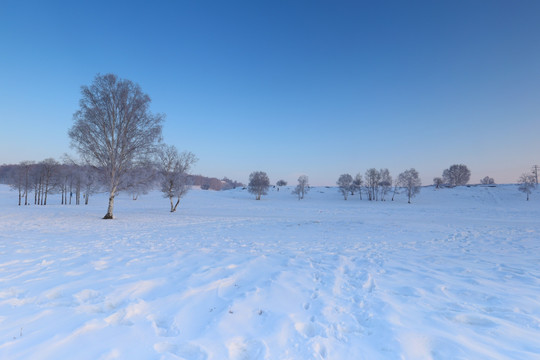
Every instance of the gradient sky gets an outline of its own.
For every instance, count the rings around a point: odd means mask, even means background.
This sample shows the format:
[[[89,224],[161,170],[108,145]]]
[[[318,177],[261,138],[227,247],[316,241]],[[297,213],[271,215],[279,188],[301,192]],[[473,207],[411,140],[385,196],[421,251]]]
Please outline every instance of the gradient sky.
[[[519,175],[540,162],[540,1],[455,1],[276,1],[6,1],[0,3],[0,164],[73,154],[67,134],[80,98],[80,86],[91,84],[96,74],[114,73],[139,84],[152,99],[152,112],[166,114],[164,141],[182,150],[190,150],[200,158],[193,172],[216,177],[226,176],[246,183],[251,171],[266,170],[272,182],[283,179],[294,185],[299,174],[309,175],[311,185],[333,185],[341,173],[364,173],[367,168],[389,168],[393,176],[414,166],[426,185],[452,164],[464,163],[472,170],[471,184],[488,174],[499,183],[515,182]]]

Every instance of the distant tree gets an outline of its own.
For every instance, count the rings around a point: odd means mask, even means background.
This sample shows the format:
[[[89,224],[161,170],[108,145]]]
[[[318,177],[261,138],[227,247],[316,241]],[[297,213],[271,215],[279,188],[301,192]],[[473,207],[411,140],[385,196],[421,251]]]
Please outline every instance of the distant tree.
[[[480,180],[480,183],[483,185],[488,185],[495,184],[495,183],[494,179],[488,176],[485,177]]]
[[[58,177],[59,163],[52,158],[49,158],[44,160],[40,163],[42,172],[43,186],[43,201],[41,205],[47,205],[48,195],[53,192],[58,185]]]
[[[27,161],[23,161],[17,165],[9,166],[7,173],[7,177],[8,178],[4,179],[11,188],[18,191],[18,205],[21,206],[22,205],[22,201],[24,198],[24,205],[29,205],[28,200],[28,195],[31,190],[31,171],[33,166],[34,166],[33,162]]]
[[[284,180],[278,180],[276,184],[276,186],[280,187],[282,186],[286,186],[287,184],[288,183]]]
[[[114,200],[117,192],[124,190],[123,185],[127,184],[125,178],[131,168],[154,153],[155,146],[161,139],[163,115],[155,115],[150,112],[149,107],[151,101],[149,96],[143,93],[139,86],[128,80],[120,79],[115,74],[98,75],[95,78],[91,86],[82,86],[82,97],[79,104],[80,108],[74,115],[74,125],[69,131],[72,146],[77,150],[83,160],[101,172],[103,181],[106,185],[109,196],[109,202],[107,212],[103,219],[113,219]]]
[[[413,197],[420,192],[421,183],[418,172],[413,168],[405,171],[399,174],[398,179],[398,183],[401,187],[405,189],[408,197],[408,203],[410,204]]]
[[[357,191],[359,194],[360,200],[362,200],[362,193],[363,179],[361,174],[359,172],[355,177],[352,185],[356,192]]]
[[[365,176],[365,181],[364,185],[368,194],[368,200],[372,201],[373,200],[378,200],[379,185],[381,178],[380,173],[375,168],[371,168],[366,171]]]
[[[59,165],[57,178],[58,188],[61,194],[61,204],[66,205],[71,202],[71,194],[72,194],[74,170],[69,164],[65,163]]]
[[[459,165],[453,165],[449,168],[443,171],[443,179],[445,183],[452,187],[457,186],[465,185],[469,182],[470,176],[470,171],[466,165],[461,164]]]
[[[232,180],[226,177],[225,176],[222,180],[223,184],[221,190],[225,190],[234,189],[237,187],[243,187],[243,184],[237,181]]]
[[[387,193],[391,190],[393,181],[388,169],[384,168],[386,169],[381,169],[379,172],[380,176],[379,187],[380,187],[381,201],[385,201],[385,197]]]
[[[266,172],[260,171],[255,171],[250,174],[249,179],[248,187],[248,191],[256,196],[256,200],[260,200],[262,195],[266,195],[270,185],[270,181],[268,176],[267,176]]]
[[[540,168],[540,166],[536,165],[533,165],[532,168],[532,174],[533,174],[535,178],[535,182],[538,186],[538,172]]]
[[[433,183],[435,187],[435,189],[437,189],[441,188],[444,183],[443,179],[440,177],[436,177],[433,179]]]
[[[155,187],[159,171],[156,168],[157,166],[151,162],[147,162],[131,168],[127,173],[125,187],[131,196],[133,200],[137,200],[141,194],[147,194],[151,189]]]
[[[191,167],[197,160],[194,154],[187,152],[178,153],[177,149],[173,146],[163,145],[159,153],[159,163],[161,178],[160,189],[164,196],[170,200],[170,212],[175,212],[179,203],[181,198],[189,191],[191,184],[189,181],[188,173]],[[176,203],[174,203],[174,198],[176,198]]]
[[[30,181],[32,185],[34,194],[34,205],[41,205],[42,200],[43,188],[43,177],[42,164],[38,163],[31,168],[30,175]]]
[[[400,193],[400,188],[401,186],[399,180],[399,176],[398,179],[395,179],[394,182],[393,190],[392,195],[391,201],[394,201],[396,195]]]
[[[88,205],[90,196],[101,190],[102,186],[100,179],[100,172],[95,168],[91,166],[85,165],[80,167],[80,175],[82,180],[81,184],[81,188],[83,193],[83,196],[85,201],[85,205]]]
[[[297,195],[299,200],[303,199],[305,195],[309,190],[309,181],[308,176],[304,175],[301,175],[298,179],[298,184],[295,188],[292,193]]]
[[[536,188],[536,179],[534,174],[527,174],[525,173],[521,175],[522,176],[518,179],[518,183],[519,185],[518,190],[526,194],[527,198],[527,201],[529,201],[530,194],[532,193],[532,190]]]
[[[344,196],[344,200],[347,200],[352,187],[353,181],[353,177],[349,174],[342,174],[338,179],[336,183],[337,183],[339,190],[342,194]]]

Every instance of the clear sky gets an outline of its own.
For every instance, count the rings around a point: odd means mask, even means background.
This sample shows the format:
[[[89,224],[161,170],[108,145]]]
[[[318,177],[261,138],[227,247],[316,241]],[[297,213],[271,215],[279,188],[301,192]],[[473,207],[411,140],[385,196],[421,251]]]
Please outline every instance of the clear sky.
[[[227,177],[246,182],[251,171],[265,170],[273,183],[281,178],[294,185],[299,174],[309,175],[311,185],[333,185],[341,173],[364,173],[367,168],[389,168],[393,176],[410,167],[417,168],[425,185],[453,164],[465,163],[472,171],[472,184],[488,174],[499,183],[514,182],[534,164],[540,165],[540,1],[455,0],[441,1],[319,1],[315,0],[207,1],[3,1],[0,6],[0,164],[73,154],[67,133],[78,107],[81,85],[90,85],[96,74],[114,73],[139,84],[152,99],[152,112],[166,114],[164,141],[196,154],[200,159],[193,171],[208,176]]]

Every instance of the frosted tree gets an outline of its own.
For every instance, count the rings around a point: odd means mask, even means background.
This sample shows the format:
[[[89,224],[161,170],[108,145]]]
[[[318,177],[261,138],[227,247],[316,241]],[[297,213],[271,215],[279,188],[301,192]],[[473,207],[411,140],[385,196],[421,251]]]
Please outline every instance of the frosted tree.
[[[433,183],[435,187],[435,189],[437,189],[441,188],[444,183],[443,179],[440,177],[436,177],[433,179]]]
[[[393,188],[391,201],[394,201],[396,195],[400,193],[400,185],[399,178],[394,181],[394,185]]]
[[[95,168],[91,166],[82,166],[80,169],[80,175],[82,180],[81,185],[81,189],[83,193],[84,201],[85,205],[88,205],[90,196],[101,190],[102,184],[100,181],[100,172]]]
[[[7,182],[9,186],[13,189],[18,191],[18,205],[21,206],[22,205],[22,201],[24,198],[24,205],[29,205],[28,199],[28,195],[31,191],[31,170],[35,163],[28,161],[24,161],[15,166],[10,166],[7,175]]]
[[[443,171],[442,177],[445,183],[452,187],[465,185],[469,182],[471,173],[467,166],[462,164],[457,165],[452,165],[447,169]]]
[[[175,212],[179,204],[182,197],[187,194],[191,186],[191,182],[189,178],[189,171],[197,159],[193,153],[187,152],[178,153],[177,149],[173,146],[163,145],[159,153],[159,163],[161,179],[160,184],[160,189],[164,196],[170,200],[170,212]]]
[[[256,200],[260,200],[262,195],[266,195],[270,185],[270,181],[268,176],[267,176],[266,172],[260,171],[255,171],[250,174],[249,179],[248,187],[248,191],[256,196]]]
[[[97,75],[91,86],[82,86],[81,91],[82,97],[79,103],[80,108],[74,115],[74,125],[69,131],[72,146],[77,150],[84,161],[100,171],[109,196],[108,208],[104,219],[112,219],[115,195],[120,191],[124,189],[125,177],[129,170],[154,153],[157,144],[161,139],[162,124],[164,116],[152,114],[149,109],[151,100],[147,94],[143,93],[140,86],[128,80],[121,79],[112,73],[104,75]]]
[[[372,201],[373,200],[378,200],[379,185],[381,178],[380,173],[375,168],[371,168],[366,171],[365,176],[365,181],[364,185],[368,194],[368,200]]]
[[[305,195],[309,190],[309,181],[308,176],[304,175],[301,175],[298,179],[298,183],[292,193],[296,195],[297,195],[299,200],[303,199]]]
[[[495,183],[494,179],[488,176],[486,176],[480,180],[480,184],[485,185],[490,185],[495,184]]]
[[[353,179],[351,175],[349,174],[341,174],[336,183],[338,186],[339,191],[341,192],[344,198],[346,201],[353,185]]]
[[[519,185],[518,190],[526,194],[527,197],[526,200],[529,201],[530,194],[532,193],[532,190],[536,188],[536,180],[535,175],[531,174],[527,174],[525,173],[521,175],[522,176],[518,179],[518,183]]]
[[[413,168],[405,171],[399,174],[398,179],[398,183],[400,187],[404,188],[408,198],[408,203],[410,204],[413,197],[420,192],[421,183],[418,172]]]
[[[156,184],[157,179],[158,171],[153,163],[149,162],[132,168],[128,172],[126,177],[127,181],[126,188],[133,200],[137,200],[141,194],[147,194]]]
[[[281,189],[279,188],[287,185],[287,182],[285,180],[281,179],[276,182],[277,190],[278,191]]]
[[[361,174],[359,172],[355,177],[353,181],[353,187],[359,194],[360,200],[362,200],[362,193],[363,179]]]
[[[380,187],[381,201],[385,201],[385,197],[388,192],[392,189],[392,185],[393,181],[388,169],[381,169],[379,172],[380,176],[379,187]]]
[[[64,205],[71,204],[73,190],[74,180],[74,175],[75,169],[68,163],[64,162],[64,164],[59,165],[57,178],[58,180],[58,187],[60,191],[61,195],[61,204]]]
[[[42,180],[43,192],[43,196],[41,205],[47,205],[48,195],[53,192],[58,185],[58,177],[59,163],[52,158],[49,158],[44,160],[40,163]]]

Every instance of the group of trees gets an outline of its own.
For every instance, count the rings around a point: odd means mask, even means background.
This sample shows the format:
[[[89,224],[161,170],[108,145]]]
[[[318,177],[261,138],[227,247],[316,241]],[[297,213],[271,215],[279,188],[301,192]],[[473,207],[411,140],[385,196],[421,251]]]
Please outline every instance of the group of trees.
[[[343,195],[346,201],[349,195],[353,196],[357,192],[362,200],[363,191],[369,200],[379,200],[384,201],[387,194],[393,191],[392,200],[393,202],[395,195],[404,189],[407,195],[409,204],[414,196],[420,192],[421,182],[418,173],[415,169],[410,169],[405,171],[399,175],[394,183],[388,169],[377,170],[373,168],[366,171],[365,176],[365,183],[361,174],[357,174],[354,179],[350,174],[342,174],[339,178],[337,182],[339,192]],[[250,174],[249,178],[248,191],[255,195],[256,200],[260,200],[262,195],[266,195],[270,185],[270,181],[268,175],[262,171],[255,171]],[[298,183],[291,194],[297,195],[299,200],[303,199],[310,188],[308,175],[301,175],[298,179]],[[287,184],[284,180],[279,180],[276,184],[278,188]]]
[[[161,144],[164,114],[153,114],[149,109],[151,101],[150,97],[142,91],[139,85],[111,74],[102,75],[98,74],[90,86],[82,86],[78,110],[74,115],[74,123],[68,133],[73,147],[78,153],[81,160],[80,165],[70,160],[60,164],[53,159],[47,159],[39,163],[23,162],[18,165],[6,166],[2,168],[4,181],[19,191],[19,204],[29,205],[28,196],[33,191],[35,204],[46,205],[48,196],[51,192],[60,192],[62,196],[62,204],[71,204],[75,193],[75,204],[80,204],[80,197],[82,193],[87,204],[90,194],[103,188],[109,195],[107,211],[103,219],[113,219],[114,198],[119,191],[130,191],[135,200],[140,193],[145,193],[157,184],[165,197],[169,199],[172,213],[176,210],[181,198],[189,189],[193,179],[188,172],[197,160],[191,152],[179,153],[175,147]],[[237,182],[226,179],[222,186],[237,186]]]
[[[415,169],[410,169],[398,175],[398,177],[394,182],[388,168],[378,170],[374,168],[370,168],[364,173],[364,179],[359,172],[354,178],[349,174],[341,174],[337,181],[338,189],[346,201],[349,195],[359,194],[361,200],[364,192],[369,201],[385,201],[389,193],[392,192],[392,202],[399,191],[404,189],[408,197],[409,204],[412,198],[420,192],[421,182],[418,173]]]
[[[23,162],[8,169],[7,182],[18,191],[19,204],[29,205],[28,196],[34,192],[34,204],[46,205],[49,193],[59,191],[62,195],[62,204],[71,204],[75,193],[75,204],[80,204],[81,193],[88,204],[88,197],[100,186],[106,189],[109,197],[107,211],[103,219],[113,219],[114,198],[120,190],[130,190],[135,200],[139,193],[144,193],[157,182],[162,193],[170,201],[170,211],[174,212],[193,182],[188,173],[197,159],[191,152],[179,153],[175,147],[161,144],[164,115],[152,113],[149,109],[151,101],[150,97],[142,91],[139,85],[111,74],[97,75],[90,86],[82,86],[79,109],[74,115],[74,124],[68,132],[72,147],[76,149],[82,161],[79,165],[70,160],[60,164],[53,159],[47,159],[39,163]],[[341,175],[337,182],[340,191],[346,200],[349,194],[353,195],[358,192],[361,199],[364,191],[369,200],[384,201],[389,192],[393,190],[392,201],[400,189],[405,189],[409,200],[419,192],[421,183],[417,172],[414,168],[401,173],[394,183],[388,169],[373,169],[366,170],[365,181],[359,173],[354,179],[348,174]],[[444,171],[441,178],[434,178],[434,184],[438,187],[444,184],[448,186],[466,185],[470,178],[470,172],[465,165],[453,165]],[[255,195],[257,200],[266,194],[270,184],[267,174],[257,170],[250,175],[248,190]],[[293,193],[302,200],[309,189],[308,177],[302,174]],[[533,175],[520,177],[520,190],[526,192],[528,200],[532,185],[538,183]],[[495,183],[493,179],[487,177],[481,180],[488,184]],[[228,180],[227,184],[234,187],[238,183]],[[279,182],[283,186],[287,182]]]
[[[268,176],[266,172],[262,171],[254,171],[249,175],[248,191],[255,195],[256,200],[260,200],[262,195],[267,195],[268,190],[270,186],[270,181]],[[299,200],[302,200],[310,188],[309,185],[309,178],[305,175],[301,175],[298,179],[298,184],[292,192],[292,194],[297,195]],[[283,180],[278,180],[276,183],[279,192],[279,187],[286,186],[287,182]]]
[[[433,179],[434,184],[437,189],[443,186],[452,187],[466,185],[470,179],[470,171],[466,165],[461,164],[457,165],[453,165],[443,171],[442,177],[437,177]],[[538,178],[537,174],[538,170],[538,166],[533,166],[531,173],[523,173],[518,180],[519,185],[518,190],[526,194],[527,201],[529,200],[532,190],[536,188],[538,184]],[[494,185],[495,181],[492,177],[486,176],[480,180],[480,184],[485,185]]]
[[[50,194],[61,193],[61,204],[66,205],[74,203],[79,206],[82,197],[87,205],[89,197],[99,189],[96,172],[92,167],[79,165],[67,160],[62,163],[58,162],[50,157],[40,162],[24,161],[16,165],[5,165],[0,168],[0,178],[13,189],[18,191],[18,205],[29,205],[32,203],[36,205],[46,205]]]

